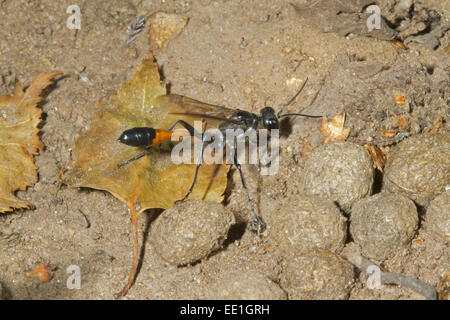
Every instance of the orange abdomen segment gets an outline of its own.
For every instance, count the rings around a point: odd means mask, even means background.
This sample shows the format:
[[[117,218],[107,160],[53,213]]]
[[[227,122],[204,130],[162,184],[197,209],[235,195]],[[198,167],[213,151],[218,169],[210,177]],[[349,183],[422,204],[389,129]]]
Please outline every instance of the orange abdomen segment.
[[[151,145],[155,145],[163,142],[167,140],[171,139],[172,135],[172,131],[161,129],[155,129],[155,138],[151,141]]]

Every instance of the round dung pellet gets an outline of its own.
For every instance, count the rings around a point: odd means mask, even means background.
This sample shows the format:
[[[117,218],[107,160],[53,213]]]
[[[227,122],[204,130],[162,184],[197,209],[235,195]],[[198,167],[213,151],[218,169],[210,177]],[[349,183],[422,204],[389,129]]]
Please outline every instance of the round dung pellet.
[[[301,180],[301,189],[303,194],[310,195],[319,195],[337,202],[344,211],[349,211],[352,205],[358,200],[371,194],[374,177],[374,172],[372,159],[365,148],[356,144],[348,142],[336,142],[325,144],[313,150],[312,154],[306,161]]]
[[[438,196],[430,202],[430,204],[427,209],[425,217],[426,223],[426,228],[430,231],[436,234],[440,237],[447,242],[450,242],[450,191],[447,191]]]
[[[339,256],[327,250],[319,249],[315,249],[297,256],[292,257],[285,261],[285,266],[281,278],[280,284],[288,293],[289,299],[297,300],[302,299],[315,299],[336,300],[347,299],[354,284],[355,278],[353,265]]]
[[[191,200],[175,204],[172,208],[164,211],[154,222],[151,227],[150,234],[150,240],[157,254],[170,264],[177,265],[182,265],[193,263],[206,257],[214,251],[220,249],[226,237],[231,226],[236,222],[233,213],[220,204],[216,202],[196,200]]]
[[[212,284],[206,289],[206,299],[221,300],[282,300],[287,298],[286,293],[274,282],[257,271],[251,270],[246,270],[244,271],[232,271],[221,276]]]
[[[383,192],[357,202],[352,209],[350,221],[350,232],[355,242],[360,246],[363,256],[381,261],[391,257],[395,255],[401,247],[406,246],[413,237],[418,226],[418,214],[415,205],[411,200],[404,196],[399,194],[392,194],[387,192]]]
[[[298,196],[292,196],[286,201],[282,203],[267,221],[270,223],[270,240],[279,251],[286,256],[290,255],[317,247],[329,250],[333,252],[339,252],[343,249],[347,233],[347,228],[346,219],[342,214],[337,206],[331,201],[314,195],[310,196],[300,195]]]
[[[401,193],[413,200],[418,204],[426,207],[433,198],[445,191],[450,184],[450,133],[445,132],[443,133],[430,133],[413,136],[399,143],[393,150],[386,163],[383,182],[386,190],[395,193]]]

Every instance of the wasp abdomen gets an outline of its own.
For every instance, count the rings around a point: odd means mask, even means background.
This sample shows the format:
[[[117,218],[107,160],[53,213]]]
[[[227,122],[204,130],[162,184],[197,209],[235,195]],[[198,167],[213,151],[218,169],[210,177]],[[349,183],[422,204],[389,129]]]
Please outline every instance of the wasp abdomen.
[[[156,137],[156,130],[150,127],[139,127],[126,130],[122,133],[118,140],[122,143],[131,146],[138,147],[147,146],[151,145]]]

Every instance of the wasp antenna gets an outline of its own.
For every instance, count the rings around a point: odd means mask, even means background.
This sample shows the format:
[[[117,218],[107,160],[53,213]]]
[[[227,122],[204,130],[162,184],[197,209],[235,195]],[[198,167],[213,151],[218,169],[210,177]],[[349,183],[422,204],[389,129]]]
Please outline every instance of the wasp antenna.
[[[298,113],[291,113],[287,114],[284,114],[278,117],[281,118],[291,116],[301,116],[311,118],[322,118],[322,116],[318,115],[310,115]]]
[[[283,106],[279,112],[278,111],[277,117],[279,118],[283,117],[281,115],[285,108],[291,104],[297,97],[302,91],[304,88],[308,80],[308,76],[296,94]]]

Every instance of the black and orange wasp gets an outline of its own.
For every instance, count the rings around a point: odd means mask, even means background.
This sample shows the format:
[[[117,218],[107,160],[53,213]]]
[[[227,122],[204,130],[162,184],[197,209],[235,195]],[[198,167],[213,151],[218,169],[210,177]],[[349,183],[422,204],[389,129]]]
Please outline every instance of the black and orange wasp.
[[[212,142],[211,140],[203,139],[201,133],[197,132],[187,119],[201,119],[207,121],[208,126],[217,127],[224,137],[226,130],[233,129],[242,129],[244,133],[248,130],[273,129],[279,129],[281,118],[299,116],[313,118],[320,118],[323,116],[315,115],[310,115],[299,113],[283,113],[286,108],[294,101],[304,88],[308,80],[308,77],[296,94],[282,107],[278,113],[271,107],[265,107],[260,110],[260,115],[239,109],[234,109],[206,104],[178,95],[168,95],[163,98],[170,100],[168,104],[168,114],[179,118],[167,129],[160,129],[149,127],[138,127],[125,130],[120,136],[118,140],[122,143],[135,147],[145,147],[145,150],[132,158],[118,164],[119,168],[148,154],[152,147],[170,139],[174,136],[183,136],[179,132],[173,130],[178,124],[187,130],[187,135],[194,136],[202,138],[202,142],[200,154],[196,164],[196,169],[192,184],[186,195],[178,201],[183,201],[187,199],[191,193],[196,183],[199,170],[203,162],[203,151],[205,147]],[[259,234],[265,230],[265,224],[261,217],[256,214],[246,183],[242,170],[241,165],[238,160],[235,152],[233,165],[238,169],[243,187],[245,189],[249,204],[254,220],[250,225],[250,230]],[[236,148],[236,146],[226,142],[226,147]]]

